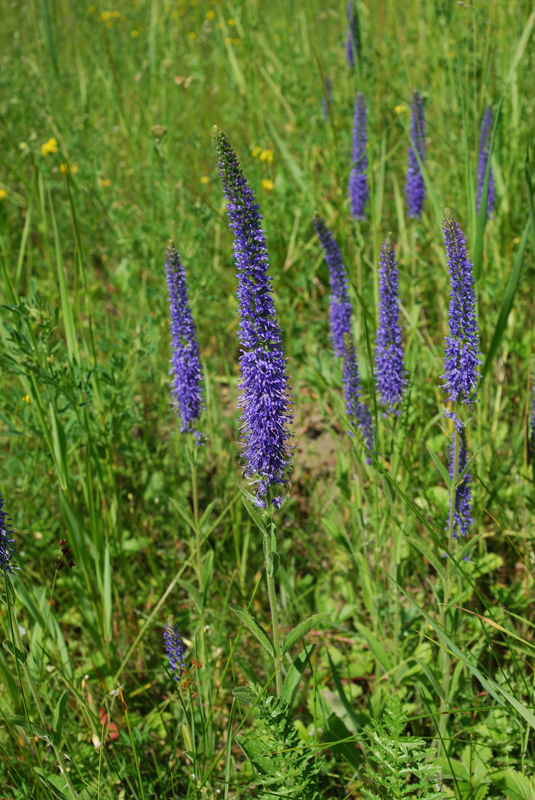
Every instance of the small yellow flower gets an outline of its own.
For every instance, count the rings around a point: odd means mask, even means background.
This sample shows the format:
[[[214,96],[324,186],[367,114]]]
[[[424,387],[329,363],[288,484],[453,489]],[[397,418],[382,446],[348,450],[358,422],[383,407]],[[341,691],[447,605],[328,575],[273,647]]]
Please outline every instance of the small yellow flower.
[[[253,158],[255,158],[259,156],[262,150],[263,149],[259,146],[255,146],[251,152]]]
[[[194,32],[192,31],[188,33],[188,37],[190,40],[194,40],[195,39],[197,34]]]
[[[30,398],[29,394],[25,394],[22,399],[25,403],[29,404],[30,400]]]
[[[263,179],[262,181],[262,185],[264,189],[268,193],[272,191],[274,187],[274,183],[272,180],[268,179]]]
[[[213,10],[209,10],[206,14],[206,19],[209,20],[213,20],[215,17],[215,13]]]
[[[225,43],[228,44],[232,44],[233,42],[233,41],[232,37],[226,37],[225,39]]]
[[[119,11],[115,10],[114,10],[112,14],[114,18],[118,19],[121,16]]]
[[[7,196],[7,191],[4,189],[0,189],[0,200],[4,200]]]
[[[456,54],[454,51],[450,51],[449,54],[450,58],[455,58]]]
[[[108,187],[110,186],[112,182],[111,179],[107,178],[101,178],[100,181],[100,185],[103,187]]]
[[[95,12],[95,8],[92,4],[90,7],[89,5],[88,12],[90,14],[94,14]]]
[[[234,26],[236,23],[234,19],[232,18],[230,18],[227,20],[227,24],[230,26]]]
[[[26,142],[20,142],[18,146],[21,151],[26,149],[28,145],[27,144]]]
[[[131,33],[131,37],[136,38],[139,34],[140,33],[136,30],[132,30]]]
[[[205,185],[210,183],[210,177],[206,175],[202,175],[200,179],[201,184]]]
[[[104,22],[109,20],[111,16],[111,13],[107,10],[102,12],[99,19]]]
[[[270,149],[266,149],[268,150],[263,150],[260,155],[260,160],[263,161],[267,161],[268,163],[272,163],[273,161],[273,151]]]
[[[395,106],[395,113],[400,114],[405,112],[407,107],[403,104],[400,104]]]
[[[64,174],[76,174],[79,168],[77,164],[73,163],[65,162],[60,165],[60,171]]]
[[[273,37],[275,41],[280,41],[280,35],[278,34],[274,34],[274,37]]]
[[[44,156],[48,156],[48,155],[57,153],[58,149],[57,143],[54,138],[50,138],[47,142],[41,145],[41,154]]]

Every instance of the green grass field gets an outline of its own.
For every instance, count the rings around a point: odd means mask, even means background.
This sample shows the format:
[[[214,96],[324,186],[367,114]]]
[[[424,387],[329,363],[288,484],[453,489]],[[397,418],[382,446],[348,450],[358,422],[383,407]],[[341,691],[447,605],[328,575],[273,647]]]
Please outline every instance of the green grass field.
[[[535,800],[535,524],[535,468],[530,460],[535,253],[535,216],[528,153],[535,151],[535,7],[532,1],[357,0],[362,55],[352,70],[346,61],[347,2],[118,0],[114,8],[63,0],[0,3],[0,366],[0,492],[14,529],[17,571],[1,579],[0,798],[107,800],[209,800],[237,798],[434,798]],[[260,204],[293,398],[294,463],[287,500],[275,515],[280,566],[275,577],[281,638],[313,616],[274,669],[271,655],[271,614],[264,568],[262,517],[243,496],[237,404],[240,348],[232,241],[210,133],[215,123],[226,132]],[[444,416],[443,359],[450,289],[442,231],[443,207],[451,207],[466,235],[475,270],[482,357],[479,400],[467,414],[474,525],[447,558],[451,482],[446,469],[454,424]],[[170,336],[164,253],[169,239],[175,241],[187,274],[205,376],[204,447],[192,447],[169,402]],[[355,337],[365,400],[373,409],[378,454],[369,463],[359,437],[347,435],[340,360],[332,357],[329,329],[329,274],[311,219],[322,214],[341,247],[349,275]],[[385,418],[376,399],[373,368],[380,246],[390,230],[398,245],[402,328],[409,385],[399,416]],[[421,221],[408,219],[405,196],[411,93],[416,88],[424,97],[427,128],[426,201]],[[352,220],[347,196],[355,92],[366,93],[370,195],[364,222]],[[497,194],[495,214],[487,223],[475,211],[479,124],[489,103],[497,119],[491,159]],[[164,647],[163,628],[173,614],[186,648],[186,674],[173,681]],[[276,671],[283,680],[286,705],[275,702]],[[326,75],[333,86],[325,113]]]

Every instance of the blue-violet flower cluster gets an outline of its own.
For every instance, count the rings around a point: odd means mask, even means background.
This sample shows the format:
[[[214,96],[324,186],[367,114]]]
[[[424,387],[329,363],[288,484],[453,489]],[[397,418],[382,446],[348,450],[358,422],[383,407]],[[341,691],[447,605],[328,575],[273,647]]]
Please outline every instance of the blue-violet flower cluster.
[[[234,252],[238,281],[237,297],[240,317],[239,336],[242,346],[240,362],[241,376],[239,383],[242,393],[238,405],[243,409],[241,429],[244,437],[242,447],[246,476],[258,482],[257,501],[262,504],[262,498],[273,485],[287,485],[291,461],[291,448],[288,425],[292,417],[289,408],[291,403],[281,334],[272,295],[272,280],[268,273],[268,254],[258,206],[253,190],[249,187],[236,156],[225,134],[214,125],[213,140],[218,159],[218,166],[226,198],[229,226],[234,235]],[[279,505],[281,499],[275,497],[274,502]]]
[[[367,175],[368,164],[367,145],[367,113],[365,97],[363,93],[358,93],[355,101],[352,150],[352,168],[350,174],[348,186],[351,214],[356,219],[365,219],[364,210],[368,197],[369,191]]]
[[[393,238],[389,233],[383,244],[380,255],[379,278],[379,317],[376,337],[375,370],[376,378],[383,405],[391,407],[400,402],[407,383],[404,361],[404,355],[402,341],[402,331],[399,319],[399,296],[398,266],[396,261]]]
[[[180,416],[182,433],[191,432],[197,434],[193,427],[202,410],[202,375],[199,346],[194,322],[189,304],[185,271],[174,243],[169,243],[166,254],[166,274],[169,298],[171,325],[171,345],[172,349],[170,361],[171,391],[172,401]]]
[[[361,402],[361,388],[356,350],[351,329],[351,318],[352,310],[349,296],[347,273],[339,247],[332,234],[321,217],[314,217],[314,228],[320,240],[328,267],[331,291],[330,304],[330,324],[334,355],[344,357],[343,375],[344,395],[347,414],[354,427],[358,424],[369,449],[373,451],[373,433],[371,415],[366,403]]]
[[[14,543],[14,539],[10,537],[12,533],[11,521],[4,510],[4,499],[0,494],[0,573],[13,573],[15,568],[12,563],[12,559],[15,553]]]
[[[165,624],[164,633],[164,641],[169,663],[170,670],[173,675],[174,679],[178,681],[185,671],[184,656],[184,649],[177,624],[171,615]]]
[[[492,106],[486,107],[481,126],[478,161],[477,176],[477,212],[479,213],[481,204],[486,173],[489,160],[491,135],[493,122],[493,113]],[[493,215],[496,200],[494,176],[491,165],[489,168],[488,185],[486,209],[486,217],[488,218]]]
[[[411,118],[410,133],[411,143],[409,149],[408,169],[406,180],[406,193],[410,218],[420,218],[421,216],[426,193],[424,180],[417,154],[423,166],[425,162],[425,120],[422,96],[416,91],[412,93],[411,104]]]
[[[471,492],[471,484],[472,480],[471,476],[468,472],[462,475],[468,463],[468,452],[466,434],[464,429],[460,429],[457,433],[458,439],[457,476],[458,481],[455,494],[455,503],[453,521],[453,538],[457,539],[460,534],[463,537],[469,533],[470,527],[473,523],[472,513]],[[449,463],[449,474],[452,481],[454,479],[455,465],[455,442],[456,436],[454,435],[451,443]]]
[[[480,362],[479,343],[479,332],[476,311],[476,298],[473,273],[473,266],[470,260],[464,235],[451,210],[445,208],[443,224],[444,240],[450,277],[451,291],[449,297],[449,334],[446,338],[444,366],[445,387],[449,394],[448,398],[451,403],[460,402],[472,405],[479,377],[478,366]]]

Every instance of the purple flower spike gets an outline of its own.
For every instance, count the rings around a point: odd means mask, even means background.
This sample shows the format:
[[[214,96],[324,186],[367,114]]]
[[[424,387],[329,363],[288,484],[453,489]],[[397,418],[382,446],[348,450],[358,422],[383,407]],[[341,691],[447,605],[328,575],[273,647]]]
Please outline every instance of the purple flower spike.
[[[347,273],[338,244],[321,217],[317,216],[313,220],[314,227],[321,243],[329,270],[329,276],[331,292],[330,305],[330,322],[333,347],[335,356],[339,357],[345,354],[345,345],[344,338],[347,334],[351,335],[351,303],[349,298]]]
[[[272,295],[272,278],[268,275],[269,259],[259,209],[253,190],[249,186],[226,135],[215,125],[212,135],[227,204],[229,226],[234,235],[234,254],[239,283],[237,293],[239,312],[241,320],[238,333],[242,346],[240,362],[241,377],[238,383],[242,391],[238,406],[243,409],[241,429],[244,437],[242,452],[245,462],[245,475],[258,483],[257,502],[261,505],[268,490],[275,485],[287,485],[291,462],[291,446],[288,425],[292,418],[289,408],[291,404],[282,339]],[[272,501],[279,506],[283,498],[279,497]]]
[[[12,530],[11,522],[4,510],[4,499],[0,494],[0,572],[13,573],[16,568],[12,565],[11,561],[16,551],[13,545],[15,539],[9,538],[13,531]]]
[[[389,233],[381,248],[379,272],[379,321],[376,338],[376,366],[375,371],[377,382],[383,405],[390,407],[401,401],[403,393],[407,383],[402,342],[402,329],[399,321],[398,276],[398,267],[395,256],[393,237]]]
[[[470,260],[464,235],[451,210],[446,208],[444,212],[443,232],[451,285],[449,308],[449,334],[446,338],[444,365],[445,388],[449,393],[448,401],[472,404],[480,375],[477,368],[481,362],[479,348],[479,332],[476,311],[476,298],[474,285],[473,266]]]
[[[352,216],[356,219],[365,219],[364,210],[368,198],[369,190],[367,176],[368,161],[367,150],[367,114],[365,97],[363,93],[358,93],[355,102],[353,135],[352,158],[353,166],[350,173],[348,188]]]
[[[346,335],[345,340],[343,374],[344,396],[346,409],[350,422],[354,427],[358,427],[369,450],[374,452],[373,431],[372,420],[370,410],[366,403],[361,402],[361,385],[354,339],[351,335]],[[367,462],[371,464],[371,459],[367,458]]]
[[[419,157],[422,164],[425,164],[425,120],[422,96],[416,91],[412,93],[411,104],[411,122],[410,131],[411,143],[409,149],[409,159],[406,183],[406,193],[410,218],[421,218],[422,211],[426,193],[424,179],[416,153]]]
[[[171,673],[175,673],[173,676],[174,680],[178,681],[185,671],[184,656],[184,649],[179,630],[177,625],[172,616],[170,616],[167,621],[164,630],[164,641],[169,663]]]
[[[354,0],[348,0],[347,14],[348,16],[348,24],[346,44],[346,56],[349,66],[353,69],[355,62],[355,55],[358,59],[360,52],[357,19],[355,11]]]
[[[459,479],[466,467],[468,462],[468,454],[466,434],[463,428],[457,433],[458,439],[458,454],[457,475],[458,483],[455,494],[455,503],[453,527],[453,538],[457,539],[459,534],[463,537],[469,533],[470,527],[473,523],[472,513],[471,492],[470,486],[472,479],[469,473],[467,473]],[[449,463],[449,475],[453,481],[455,464],[455,435],[451,444]]]
[[[493,121],[493,113],[492,106],[489,105],[486,109],[483,118],[481,127],[477,176],[477,212],[479,213],[482,197],[485,178],[489,157],[490,143]],[[486,215],[487,219],[493,215],[496,199],[494,177],[492,167],[490,167],[489,172]]]
[[[202,375],[199,348],[195,326],[189,304],[185,271],[174,243],[169,243],[166,255],[166,273],[170,307],[172,352],[170,361],[171,393],[173,406],[177,409],[181,420],[181,433],[192,432],[198,436],[193,426],[202,411]]]

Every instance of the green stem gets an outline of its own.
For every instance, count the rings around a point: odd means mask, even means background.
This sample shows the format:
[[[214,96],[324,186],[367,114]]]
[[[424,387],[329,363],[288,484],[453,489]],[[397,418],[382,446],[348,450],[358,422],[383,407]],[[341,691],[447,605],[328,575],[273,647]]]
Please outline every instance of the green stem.
[[[455,509],[458,474],[459,448],[459,436],[456,426],[454,429],[454,459],[451,492],[450,514],[448,530],[448,548],[450,554],[453,550]],[[447,619],[448,609],[452,585],[452,564],[449,554],[446,560],[446,574],[444,586],[444,593],[440,619],[442,627],[445,628]],[[450,676],[451,660],[449,654],[446,649],[442,649],[442,658],[443,688],[444,699],[441,704],[441,711],[445,713],[448,701],[450,682]],[[444,732],[448,719],[447,714],[443,713],[441,719],[441,732]]]
[[[192,484],[192,490],[193,508],[195,532],[196,564],[196,568],[201,598],[203,598],[203,580],[202,569],[201,546],[201,539],[199,523],[198,493],[197,474],[197,464],[196,453],[192,450],[195,445],[191,444],[192,449],[190,456],[190,460]]]
[[[266,575],[267,581],[272,623],[273,641],[275,656],[274,660],[276,683],[276,689],[278,697],[282,697],[283,687],[281,671],[281,652],[278,613],[275,583],[276,562],[277,564],[279,559],[269,557],[272,552],[276,557],[276,531],[272,513],[271,497],[268,491],[267,501],[266,504],[269,516],[269,520],[270,536],[264,536],[264,548]]]

